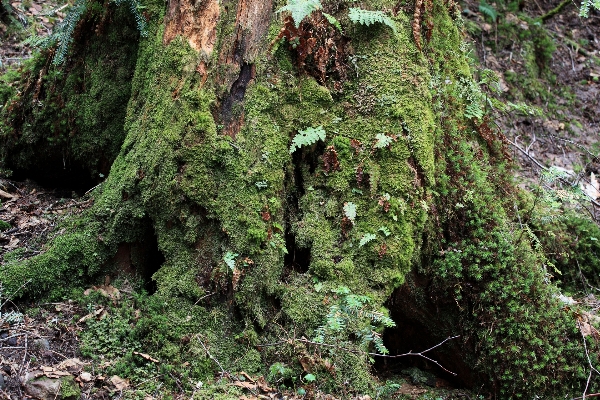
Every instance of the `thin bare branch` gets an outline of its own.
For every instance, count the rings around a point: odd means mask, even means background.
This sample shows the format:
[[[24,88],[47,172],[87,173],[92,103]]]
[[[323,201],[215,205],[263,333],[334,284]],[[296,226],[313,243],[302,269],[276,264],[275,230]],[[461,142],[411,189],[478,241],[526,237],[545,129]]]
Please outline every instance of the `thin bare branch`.
[[[434,360],[424,354],[440,346],[449,341],[460,337],[460,335],[456,335],[445,339],[441,342],[425,350],[418,352],[411,352],[395,355],[389,355],[362,351],[354,349],[351,349],[330,344],[311,341],[303,337],[299,339],[293,339],[272,343],[257,345],[257,347],[269,347],[284,344],[292,344],[295,342],[299,342],[311,345],[333,348],[337,348],[346,351],[350,353],[367,355],[375,357],[393,358],[397,358],[409,356],[417,356],[428,360],[435,364],[445,371],[455,376],[458,375],[457,374],[447,369],[435,360]]]

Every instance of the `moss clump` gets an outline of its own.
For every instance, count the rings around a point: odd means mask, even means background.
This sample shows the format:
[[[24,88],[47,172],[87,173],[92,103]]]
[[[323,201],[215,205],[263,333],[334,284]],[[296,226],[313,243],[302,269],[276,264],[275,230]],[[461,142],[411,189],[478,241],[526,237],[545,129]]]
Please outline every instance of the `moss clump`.
[[[0,220],[0,232],[5,231],[11,228],[11,225],[8,223],[2,220]]]
[[[586,285],[597,287],[600,285],[600,263],[598,255],[600,254],[600,229],[596,223],[574,211],[567,211],[562,215],[556,216],[549,221],[539,218],[533,218],[531,225],[549,260],[561,272],[554,277],[562,282],[562,287],[573,293],[587,290]],[[583,278],[585,282],[583,288],[581,287]]]
[[[114,361],[101,367],[102,375],[128,377],[140,393],[157,392],[166,394],[178,389],[182,385],[185,390],[195,390],[197,381],[212,382],[215,372],[220,371],[218,363],[228,371],[244,371],[250,374],[259,374],[263,366],[260,353],[248,343],[242,327],[232,318],[226,305],[213,304],[209,307],[193,304],[182,299],[170,298],[159,295],[150,296],[141,289],[142,283],[128,280],[122,280],[115,283],[117,288],[124,289],[118,302],[93,292],[88,296],[78,295],[80,304],[89,308],[90,313],[102,307],[107,313],[101,318],[86,319],[86,329],[81,333],[81,351],[84,356],[94,359],[106,358]],[[160,383],[155,379],[157,368],[159,373],[167,375]],[[158,363],[140,355],[140,353],[150,355]]]
[[[81,398],[81,391],[73,376],[67,376],[60,379],[60,390],[59,395],[61,399],[66,400],[75,400]]]

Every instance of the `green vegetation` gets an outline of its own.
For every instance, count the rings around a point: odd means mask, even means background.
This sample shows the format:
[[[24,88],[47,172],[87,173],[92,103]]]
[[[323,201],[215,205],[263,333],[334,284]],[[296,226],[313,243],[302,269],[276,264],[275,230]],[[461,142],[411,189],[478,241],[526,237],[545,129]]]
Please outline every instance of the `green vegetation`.
[[[11,228],[11,225],[8,223],[2,220],[0,220],[0,232],[5,231]]]

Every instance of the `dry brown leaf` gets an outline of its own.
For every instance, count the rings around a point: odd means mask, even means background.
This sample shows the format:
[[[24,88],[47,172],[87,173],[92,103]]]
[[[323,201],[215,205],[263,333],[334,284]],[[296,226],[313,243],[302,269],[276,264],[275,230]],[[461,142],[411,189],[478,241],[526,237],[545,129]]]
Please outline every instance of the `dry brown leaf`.
[[[64,376],[67,376],[72,375],[68,372],[59,370],[52,367],[46,366],[42,366],[41,369],[44,375],[49,378],[60,378]]]
[[[271,392],[275,390],[271,388],[270,388],[267,383],[264,377],[262,376],[260,376],[257,380],[258,387],[264,392]]]
[[[82,382],[87,383],[93,380],[93,379],[92,375],[88,372],[82,372],[79,377]]]
[[[248,380],[253,383],[256,382],[256,379],[253,378],[246,373],[247,372],[241,371],[239,374],[243,376]]]
[[[594,200],[598,199],[600,196],[600,185],[593,172],[590,175],[590,183],[580,183],[581,188],[588,196]]]
[[[77,358],[73,358],[71,359],[67,359],[58,364],[57,368],[61,370],[65,370],[70,372],[73,373],[77,373],[83,369],[84,365],[82,361]]]
[[[117,390],[121,391],[127,389],[129,386],[129,379],[123,379],[118,376],[115,375],[110,378],[110,382],[114,385]]]
[[[12,250],[18,247],[18,245],[20,241],[21,240],[15,237],[12,237],[9,242],[9,244],[5,246],[5,249],[8,250]]]
[[[305,372],[311,372],[314,364],[313,360],[309,357],[307,356],[305,356],[301,358],[300,357],[299,361],[302,367]]]
[[[118,289],[110,285],[102,285],[100,286],[92,286],[91,288],[87,289],[84,291],[84,295],[88,296],[92,291],[95,291],[99,293],[105,297],[115,300],[121,299],[120,298],[120,293]]]
[[[17,195],[13,195],[0,189],[0,197],[7,199],[15,199],[19,197]]]
[[[104,308],[102,307],[101,307],[93,313],[88,314],[78,320],[78,323],[81,323],[93,317],[98,317],[101,319],[106,316],[107,313],[106,313]]]
[[[252,390],[256,390],[258,387],[258,385],[249,382],[241,381],[236,381],[229,385],[231,385],[247,389]]]
[[[423,394],[427,392],[427,390],[418,387],[407,383],[404,383],[400,388],[395,394],[400,394],[404,395],[417,396]]]

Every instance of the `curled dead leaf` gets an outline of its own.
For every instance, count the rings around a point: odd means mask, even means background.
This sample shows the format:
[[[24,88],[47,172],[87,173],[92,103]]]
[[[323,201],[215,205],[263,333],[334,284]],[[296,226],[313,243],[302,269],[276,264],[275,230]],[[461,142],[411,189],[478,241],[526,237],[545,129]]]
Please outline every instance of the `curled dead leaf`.
[[[116,375],[115,375],[110,378],[110,382],[114,385],[117,390],[121,391],[127,389],[129,386],[129,379],[123,379]]]
[[[72,375],[68,372],[59,370],[52,367],[46,366],[42,366],[41,369],[44,375],[49,378],[60,378],[64,376],[67,376]]]
[[[77,358],[73,358],[71,359],[67,359],[58,364],[57,368],[60,370],[67,371],[71,373],[77,373],[82,370],[85,364],[80,360]]]
[[[91,382],[93,379],[92,375],[88,372],[82,372],[79,377],[79,380],[80,378],[81,382],[86,383]]]

